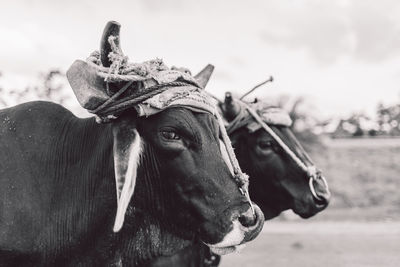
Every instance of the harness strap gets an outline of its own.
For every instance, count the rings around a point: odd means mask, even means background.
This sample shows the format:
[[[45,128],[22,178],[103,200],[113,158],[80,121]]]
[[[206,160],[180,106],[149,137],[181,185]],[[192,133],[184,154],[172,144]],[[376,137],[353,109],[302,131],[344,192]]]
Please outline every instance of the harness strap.
[[[239,108],[239,112],[232,121],[230,121],[228,126],[226,127],[228,134],[230,134],[236,130],[249,123],[251,119],[248,116],[248,114],[241,104],[245,102],[241,101],[240,102]]]
[[[324,177],[320,175],[319,171],[317,170],[315,166],[306,166],[299,158],[282,140],[262,119],[255,110],[248,105],[246,103],[242,102],[245,108],[254,119],[261,125],[264,130],[268,132],[279,145],[296,164],[300,168],[305,172],[310,179],[309,182],[310,191],[317,200],[324,200],[318,196],[313,185],[313,181],[319,178],[323,181],[327,191],[329,192],[328,185]],[[309,156],[304,151],[307,157]]]
[[[244,103],[246,109],[250,114],[262,127],[265,130],[269,133],[282,148],[294,161],[299,167],[307,173],[313,171],[309,168],[316,169],[313,166],[307,167],[297,156],[282,140],[262,119],[255,110],[254,111],[251,107]]]
[[[174,87],[189,86],[197,89],[201,88],[193,78],[183,82],[178,80],[167,82],[157,84],[139,91],[128,96],[123,96],[123,93],[135,82],[146,80],[146,76],[137,75],[137,71],[141,70],[139,64],[129,63],[127,58],[115,43],[115,36],[110,36],[108,40],[112,50],[110,54],[112,62],[111,66],[107,68],[102,66],[100,60],[100,54],[96,52],[92,53],[87,60],[88,63],[97,69],[97,74],[107,82],[107,90],[108,88],[108,82],[127,82],[122,88],[94,110],[88,110],[93,114],[97,115],[100,121],[107,122],[115,118],[117,114],[125,110],[143,102]],[[235,155],[222,118],[214,106],[213,115],[217,118],[223,142],[225,145],[229,160],[233,169],[233,178],[238,186],[241,193],[246,196],[254,215],[255,213],[248,191],[249,176],[241,171],[240,167]],[[158,72],[161,69],[165,70],[167,66],[157,67]],[[204,100],[198,99],[199,103]],[[192,76],[188,75],[189,79]],[[190,96],[185,96],[189,98]]]
[[[240,192],[246,197],[251,209],[253,213],[253,215],[255,215],[255,211],[248,191],[249,177],[247,174],[243,173],[240,167],[232,146],[230,139],[228,135],[222,118],[218,111],[214,114],[217,118],[219,124],[222,140],[225,145],[229,159],[232,165],[234,173],[234,177],[233,178],[239,187]]]

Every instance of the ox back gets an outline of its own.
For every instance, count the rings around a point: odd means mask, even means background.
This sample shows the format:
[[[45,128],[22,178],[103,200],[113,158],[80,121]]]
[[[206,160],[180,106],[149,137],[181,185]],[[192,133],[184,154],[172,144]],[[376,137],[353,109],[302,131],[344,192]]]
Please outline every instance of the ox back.
[[[2,198],[0,209],[0,262],[12,265],[32,265],[50,262],[53,256],[63,253],[59,263],[71,261],[71,258],[79,262],[79,254],[89,249],[97,250],[96,245],[107,238],[97,234],[106,232],[103,228],[112,224],[113,217],[108,214],[113,214],[116,208],[112,155],[112,135],[107,126],[96,124],[93,119],[78,120],[72,113],[58,105],[44,102],[31,102],[0,111],[0,194]],[[109,179],[98,179],[98,177],[109,177]]]
[[[213,180],[203,184],[209,186],[203,190],[213,196],[222,196],[214,201],[219,203],[217,209],[227,211],[227,202],[232,205],[228,212],[221,213],[224,216],[211,216],[216,222],[198,220],[198,216],[189,216],[193,209],[188,203],[179,200],[171,187],[176,184],[160,176],[161,171],[156,168],[158,162],[168,162],[167,155],[154,152],[150,144],[144,142],[140,165],[135,193],[132,199],[133,205],[128,206],[123,228],[117,233],[111,231],[114,221],[117,208],[113,150],[113,141],[112,124],[97,124],[94,118],[80,119],[61,106],[47,102],[30,102],[0,111],[0,194],[2,198],[0,209],[0,266],[122,266],[148,266],[149,260],[166,255],[172,255],[181,250],[199,242],[202,232],[197,229],[208,231],[209,238],[222,238],[230,232],[229,221],[223,218],[232,218],[233,214],[243,214],[249,210],[246,198],[240,193],[231,177],[226,175],[226,180],[218,184]],[[196,175],[202,171],[211,169],[215,172],[205,173],[202,179],[192,179],[199,183],[208,177],[220,177],[221,172],[217,167],[222,166],[224,173],[229,174],[229,169],[220,157],[221,166],[216,159],[211,161],[211,168],[190,169]],[[260,210],[253,225],[249,225],[249,239],[261,230],[264,218]],[[204,127],[204,146],[211,142],[207,138],[214,138],[214,143],[218,144],[217,133],[212,132],[209,127]],[[183,190],[189,200],[201,198],[193,184],[188,184],[188,189]],[[176,120],[173,114],[187,114],[182,110],[169,110],[170,120]],[[197,114],[198,118],[202,118],[204,123],[212,123],[208,114]],[[188,166],[178,167],[185,164],[174,164],[174,168],[188,170]],[[177,205],[185,208],[172,214],[170,209],[176,210]],[[205,208],[199,201],[194,201],[198,207]],[[146,130],[154,134],[154,129],[150,127]],[[155,127],[153,121],[146,122]],[[196,196],[189,195],[191,189]],[[211,214],[208,209],[202,213]],[[218,190],[215,194],[211,189]],[[219,147],[213,148],[219,152]]]
[[[187,239],[183,240],[162,230],[155,222],[141,213],[140,225],[133,225],[131,221],[117,234],[110,231],[113,224],[116,207],[114,170],[112,152],[113,147],[111,128],[109,124],[97,124],[94,119],[78,119],[69,111],[58,105],[46,102],[31,102],[0,111],[0,194],[2,198],[0,209],[0,266],[111,266],[120,262],[119,254],[128,251],[139,251],[140,255],[131,255],[135,259],[150,257],[154,251],[150,251],[151,243],[156,239],[160,245],[159,250],[168,251],[182,248],[188,245]],[[135,199],[143,197],[144,192],[136,192]],[[135,236],[127,236],[126,231],[135,232]],[[149,236],[149,232],[157,232],[158,236]]]

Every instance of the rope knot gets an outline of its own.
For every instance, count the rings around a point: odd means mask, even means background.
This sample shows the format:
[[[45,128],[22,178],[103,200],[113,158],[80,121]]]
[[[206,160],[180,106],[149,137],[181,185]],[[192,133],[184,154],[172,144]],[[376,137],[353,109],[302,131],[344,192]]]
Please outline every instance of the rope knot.
[[[96,65],[101,65],[100,54],[101,53],[97,50],[96,50],[92,52],[87,59],[87,61],[92,63]]]
[[[236,183],[237,183],[239,187],[244,188],[246,190],[247,190],[249,182],[249,176],[245,173],[241,172],[239,173],[235,173],[234,175],[234,179]]]
[[[109,42],[111,47],[111,51],[108,55],[109,59],[112,63],[109,68],[109,74],[121,74],[121,70],[126,68],[129,58],[123,54],[122,50],[116,45],[115,41],[117,37],[111,35],[110,37],[109,35],[108,42]],[[106,77],[104,81],[108,81],[110,77]]]

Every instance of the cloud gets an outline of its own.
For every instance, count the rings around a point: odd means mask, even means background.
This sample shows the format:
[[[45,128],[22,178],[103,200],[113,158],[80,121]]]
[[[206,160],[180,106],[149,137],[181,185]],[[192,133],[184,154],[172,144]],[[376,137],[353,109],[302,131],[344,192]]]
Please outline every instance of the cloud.
[[[277,80],[254,94],[275,94],[306,95],[315,101],[325,114],[337,114],[356,109],[372,109],[377,101],[398,101],[400,33],[400,3],[396,0],[339,0],[333,1],[311,0],[254,0],[250,1],[234,0],[219,1],[207,0],[148,0],[134,1],[124,0],[111,2],[104,0],[93,1],[85,0],[55,1],[47,0],[36,1],[20,0],[8,2],[5,8],[0,9],[0,32],[4,38],[0,52],[0,69],[7,77],[11,72],[20,75],[14,77],[34,77],[39,72],[56,66],[65,71],[76,58],[85,59],[89,53],[98,48],[103,27],[108,20],[116,19],[121,23],[122,49],[133,61],[138,62],[157,57],[163,58],[168,65],[184,66],[190,68],[195,73],[209,63],[216,65],[216,71],[207,88],[221,98],[226,90],[235,91],[240,94],[271,75]]]
[[[391,1],[383,1],[373,5],[371,1],[362,2],[358,1],[349,12],[349,15],[351,19],[351,24],[350,26],[355,39],[355,47],[353,51],[354,57],[359,60],[369,62],[380,62],[391,58],[400,54],[400,22],[397,16],[391,16],[392,11],[397,11],[396,15],[400,10],[400,3]]]
[[[394,13],[400,11],[400,4],[396,1],[383,1],[378,3],[374,1],[315,1],[303,0],[301,7],[290,5],[277,5],[273,7],[275,12],[271,18],[266,22],[267,27],[261,31],[261,37],[267,44],[285,46],[291,49],[304,49],[317,63],[330,64],[337,62],[340,58],[349,57],[369,63],[383,61],[400,54],[400,21]]]

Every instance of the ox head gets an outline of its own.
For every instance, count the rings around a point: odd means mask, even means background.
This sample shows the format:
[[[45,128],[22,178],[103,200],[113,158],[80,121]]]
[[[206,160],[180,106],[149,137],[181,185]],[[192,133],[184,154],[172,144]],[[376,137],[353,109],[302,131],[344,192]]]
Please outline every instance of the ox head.
[[[183,89],[172,88],[145,101],[119,112],[109,122],[112,128],[114,147],[113,153],[117,194],[117,214],[113,231],[119,231],[122,227],[135,221],[141,212],[153,217],[155,225],[164,225],[175,234],[186,239],[195,234],[204,242],[213,248],[214,252],[222,254],[234,251],[236,247],[254,238],[261,230],[264,218],[260,209],[256,206],[253,215],[247,197],[242,194],[233,178],[231,162],[226,155],[226,148],[220,140],[221,128],[215,114],[193,104],[169,105],[162,109],[152,102],[163,98],[167,103],[175,100],[168,95]],[[76,61],[71,67],[67,74],[70,83],[81,105],[91,111],[106,102],[120,87],[131,86],[126,92],[135,92],[145,87],[147,83],[155,83],[154,79],[142,80],[130,85],[125,82],[107,82],[99,76],[98,69],[82,61]],[[111,22],[105,28],[101,42],[100,59],[100,68],[112,67],[113,52],[120,51],[119,42],[119,23]],[[166,70],[168,77],[176,75],[178,70]],[[180,72],[178,77],[190,79],[187,72]],[[209,79],[205,78],[196,85],[204,86]],[[113,42],[109,42],[112,37]]]
[[[257,111],[261,118],[273,132],[295,156],[301,163],[296,162],[275,138],[269,133],[249,114],[244,105],[238,100],[233,99],[230,93],[226,93],[225,102],[220,105],[224,115],[232,127],[234,121],[236,126],[228,131],[238,159],[244,171],[251,176],[250,192],[255,202],[260,205],[267,219],[275,217],[283,210],[290,209],[303,218],[307,218],[316,214],[327,206],[330,198],[330,194],[325,180],[319,170],[315,169],[314,165],[290,129],[291,120],[287,114],[276,108],[258,109]],[[243,120],[238,120],[241,115]],[[306,167],[301,168],[299,164]]]

